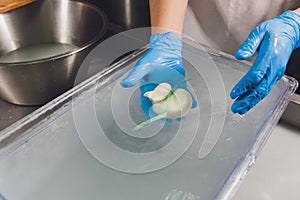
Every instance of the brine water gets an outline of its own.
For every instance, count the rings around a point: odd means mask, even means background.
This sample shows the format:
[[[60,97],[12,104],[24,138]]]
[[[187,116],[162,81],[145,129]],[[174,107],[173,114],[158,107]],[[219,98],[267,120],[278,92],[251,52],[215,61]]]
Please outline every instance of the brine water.
[[[59,55],[75,50],[77,47],[71,44],[59,43],[40,43],[42,44],[37,44],[24,47],[15,50],[7,53],[1,56],[0,57],[0,62],[6,63],[19,62],[33,61],[34,60],[43,59]]]
[[[233,69],[231,64],[226,66],[223,61],[218,66],[223,80],[226,99],[225,116],[219,116],[219,112],[212,112],[211,90],[208,86],[208,82],[195,75],[200,68],[196,70],[185,63],[187,77],[191,79],[190,83],[193,87],[197,99],[199,116],[193,110],[181,121],[175,121],[173,125],[165,126],[162,132],[157,131],[160,127],[160,122],[147,127],[149,131],[154,127],[157,134],[143,135],[144,128],[139,132],[130,132],[132,121],[144,120],[137,101],[138,93],[134,92],[138,87],[120,90],[120,78],[91,95],[83,96],[81,101],[59,116],[54,116],[55,121],[50,123],[43,122],[38,129],[39,134],[34,137],[13,152],[0,159],[0,194],[9,199],[40,200],[65,199],[80,200],[84,199],[127,200],[139,199],[150,200],[214,199],[236,166],[244,157],[257,137],[257,134],[274,107],[276,99],[280,98],[282,91],[277,85],[270,95],[255,109],[243,117],[231,113],[230,106],[232,101],[228,97],[231,89],[243,74],[238,70]],[[206,156],[199,158],[199,151],[204,140],[208,143],[216,143],[215,147]],[[216,141],[216,123],[224,117],[225,120],[220,134]],[[213,102],[216,108],[224,106],[224,99],[220,98]],[[206,73],[216,76],[207,65]],[[132,93],[132,99],[127,98],[126,93]]]

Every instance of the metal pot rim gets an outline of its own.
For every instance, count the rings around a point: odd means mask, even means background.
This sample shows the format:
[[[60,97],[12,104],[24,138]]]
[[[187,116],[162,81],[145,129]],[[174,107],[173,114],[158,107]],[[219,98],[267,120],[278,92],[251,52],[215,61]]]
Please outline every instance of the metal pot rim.
[[[9,62],[0,62],[0,68],[4,68],[14,66],[21,66],[23,67],[27,65],[37,64],[45,62],[52,61],[60,59],[71,56],[72,55],[82,51],[86,49],[98,41],[105,33],[107,29],[108,20],[106,14],[99,8],[89,3],[77,1],[67,1],[69,2],[77,4],[82,4],[92,9],[97,12],[102,19],[103,26],[99,33],[88,42],[73,50],[65,52],[65,53],[52,56],[44,58],[27,61]],[[1,66],[1,65],[5,65],[6,66]]]

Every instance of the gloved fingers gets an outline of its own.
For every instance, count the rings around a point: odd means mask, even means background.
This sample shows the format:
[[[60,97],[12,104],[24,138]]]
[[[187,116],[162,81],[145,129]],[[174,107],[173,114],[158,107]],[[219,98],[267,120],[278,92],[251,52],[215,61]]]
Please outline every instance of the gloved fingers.
[[[236,50],[235,56],[237,59],[242,60],[251,58],[255,53],[257,50],[263,39],[265,34],[265,30],[262,29],[262,26],[265,26],[263,22],[262,24],[258,25],[249,35],[245,42],[241,45],[237,51]]]
[[[192,109],[196,107],[197,106],[197,102],[193,95],[190,93],[192,98]]]
[[[244,93],[239,96],[235,101],[232,106],[232,111],[235,113],[243,114],[250,110],[252,108],[264,98],[269,93],[271,89],[276,83],[282,77],[284,73],[284,70],[279,71],[274,73],[274,75],[271,75],[272,67],[270,67],[268,71],[265,75],[265,76],[255,89],[251,89]]]
[[[275,49],[272,46],[273,42],[270,42],[271,45],[266,44],[264,43],[269,43],[264,41],[261,46],[261,49],[257,58],[253,66],[240,82],[234,87],[230,95],[233,99],[234,98],[238,97],[232,106],[232,111],[236,113],[243,114],[245,113],[253,107],[265,97],[269,93],[271,89],[276,83],[284,74],[284,73],[290,54],[287,49],[284,51],[279,51],[277,48],[277,53],[275,53]]]
[[[250,90],[255,88],[261,81],[265,76],[266,73],[270,66],[272,57],[269,55],[268,51],[260,51],[258,56],[253,65],[243,78],[234,86],[229,96],[233,99],[245,93]]]
[[[277,42],[277,46],[273,45],[275,47],[273,48],[269,48],[268,51],[268,55],[270,62],[269,66],[270,66],[266,72],[266,76],[265,77],[270,88],[272,88],[274,84],[275,85],[277,81],[281,79],[281,78],[284,74],[289,58],[293,50],[290,44],[290,40],[284,40],[287,38],[282,38],[281,40]]]
[[[256,59],[253,65],[243,78],[234,86],[229,96],[233,99],[243,94],[252,89],[264,78],[267,71],[270,66],[272,57],[272,44],[269,37],[263,37],[262,35],[263,39],[262,44],[260,40],[259,41],[259,42],[255,48],[255,51],[258,47],[260,43],[260,50]],[[250,38],[258,37],[257,35],[259,30],[259,26],[253,30],[249,37]],[[259,31],[262,32],[264,31]]]
[[[153,91],[158,84],[159,83],[149,82],[148,82],[143,79],[141,79],[140,88],[140,92],[142,96],[147,92],[149,91]]]
[[[149,73],[149,67],[146,66],[148,65],[145,65],[141,66],[134,66],[134,67],[127,76],[121,82],[121,86],[126,87],[131,87],[137,84],[145,75]]]
[[[145,93],[149,91],[153,91],[158,84],[156,83],[150,83],[144,80],[144,78],[142,78],[141,81],[139,89],[140,89],[141,105],[143,111],[145,112],[149,117],[151,113],[149,113],[150,111],[151,106],[152,108],[152,103],[150,99],[149,98],[144,96]]]
[[[179,73],[184,77],[185,75],[185,71],[183,66],[182,61],[181,59],[163,59],[161,63],[163,66],[167,66],[172,70],[174,70]]]
[[[147,74],[142,80],[142,82],[147,83],[159,84],[162,83],[168,83],[173,87],[171,88],[178,87],[182,87],[183,84],[185,84],[185,80],[186,80],[185,76],[183,76],[181,72],[177,72],[179,71],[175,68],[172,68],[164,66],[160,66],[159,68],[156,68],[151,71],[151,73]],[[181,67],[176,67],[179,68]]]
[[[268,80],[265,78],[264,78],[255,89],[251,90],[243,94],[236,99],[232,105],[231,109],[233,113],[244,114],[247,112],[257,104],[265,97],[267,96],[271,89],[271,86],[268,85]]]
[[[157,64],[152,64],[148,63],[139,65],[138,63],[136,64],[130,72],[127,77],[124,78],[121,82],[121,86],[126,87],[131,87],[137,84],[142,78],[148,74],[152,73],[150,72],[152,71],[159,67]]]
[[[141,105],[140,105],[142,109],[144,112],[145,113],[146,113],[149,118],[151,118],[154,112],[155,111],[151,111],[152,104],[151,100],[141,94]]]
[[[277,81],[281,79],[281,78],[284,74],[286,66],[286,64],[283,64],[277,60],[281,58],[275,57],[271,60],[271,65],[268,71],[267,72],[267,77],[266,75],[267,82],[270,88],[271,88],[275,85]],[[287,59],[288,61],[288,58]]]

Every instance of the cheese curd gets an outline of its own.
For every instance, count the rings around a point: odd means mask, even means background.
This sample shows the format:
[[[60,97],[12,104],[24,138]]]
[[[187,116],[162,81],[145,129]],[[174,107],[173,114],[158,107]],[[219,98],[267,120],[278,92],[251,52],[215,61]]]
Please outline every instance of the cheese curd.
[[[170,84],[166,83],[161,83],[152,91],[147,92],[143,95],[147,97],[152,101],[153,105],[153,111],[157,114],[162,114],[166,112],[167,114],[166,118],[169,118],[174,119],[179,118],[187,114],[191,108],[192,106],[192,98],[189,92],[186,90],[182,88],[175,89],[175,91],[173,91],[173,94],[169,95],[172,90]]]

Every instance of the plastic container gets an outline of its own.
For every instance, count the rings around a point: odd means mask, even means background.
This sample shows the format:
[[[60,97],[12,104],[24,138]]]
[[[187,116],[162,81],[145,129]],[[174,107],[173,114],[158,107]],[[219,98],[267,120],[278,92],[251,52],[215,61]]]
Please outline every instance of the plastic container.
[[[119,86],[120,79],[130,70],[138,56],[145,51],[138,51],[114,64],[103,72],[97,74],[10,127],[0,132],[0,199],[37,199],[79,199],[132,200],[136,199],[151,200],[167,200],[230,199],[255,161],[258,154],[280,117],[297,86],[297,82],[292,78],[286,76],[281,79],[266,98],[245,116],[234,115],[230,110],[232,101],[228,96],[232,87],[249,68],[249,63],[239,62],[225,54],[201,48],[197,43],[184,44],[183,54],[185,59],[186,77],[190,79],[188,86],[197,101],[197,107],[190,111],[185,119],[169,121],[161,120],[146,127],[137,132],[132,131],[133,126],[146,119],[140,107],[138,86],[125,89]]]

